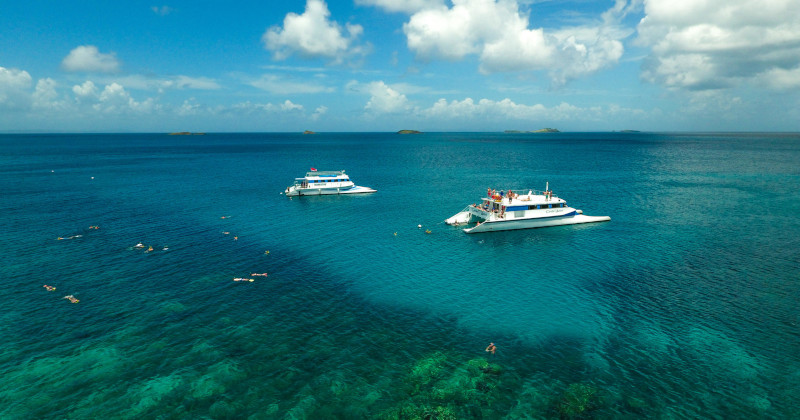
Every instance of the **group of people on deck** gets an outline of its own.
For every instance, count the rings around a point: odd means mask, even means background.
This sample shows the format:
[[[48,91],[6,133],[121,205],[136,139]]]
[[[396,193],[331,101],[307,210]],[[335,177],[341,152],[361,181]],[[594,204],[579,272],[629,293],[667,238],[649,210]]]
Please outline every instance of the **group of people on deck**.
[[[487,196],[495,200],[500,201],[503,199],[504,195],[510,200],[518,197],[519,195],[510,190],[506,194],[501,190],[499,192],[491,188],[487,188]]]

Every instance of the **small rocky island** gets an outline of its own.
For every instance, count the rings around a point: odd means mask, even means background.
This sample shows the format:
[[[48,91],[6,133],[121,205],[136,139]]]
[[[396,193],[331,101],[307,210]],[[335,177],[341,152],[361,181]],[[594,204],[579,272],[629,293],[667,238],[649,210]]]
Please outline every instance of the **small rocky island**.
[[[396,133],[399,134],[422,134],[422,132],[415,130],[400,130]]]
[[[306,130],[302,133],[305,134],[318,134],[315,132],[310,130]]]
[[[204,135],[207,133],[199,132],[172,132],[167,135]]]
[[[557,133],[561,132],[557,129],[553,128],[544,128],[539,130],[531,131],[509,130],[505,130],[505,133]]]

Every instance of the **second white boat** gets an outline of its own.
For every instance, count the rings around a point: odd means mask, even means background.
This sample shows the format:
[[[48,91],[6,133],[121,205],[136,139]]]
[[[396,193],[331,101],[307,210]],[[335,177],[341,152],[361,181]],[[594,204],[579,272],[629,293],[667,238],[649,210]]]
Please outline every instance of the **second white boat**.
[[[301,178],[296,178],[294,184],[286,188],[284,192],[286,196],[329,195],[348,194],[373,193],[377,191],[368,187],[356,186],[350,179],[344,170],[338,171],[318,171],[312,168],[311,172],[307,172],[305,177]]]

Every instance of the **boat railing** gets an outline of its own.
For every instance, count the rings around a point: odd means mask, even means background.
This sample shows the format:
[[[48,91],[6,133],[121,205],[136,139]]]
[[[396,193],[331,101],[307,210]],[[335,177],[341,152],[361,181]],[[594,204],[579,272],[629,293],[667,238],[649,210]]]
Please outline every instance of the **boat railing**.
[[[306,177],[336,177],[344,175],[344,171],[311,171],[313,172],[308,172],[306,173]]]
[[[530,195],[549,195],[549,199],[556,198],[559,197],[551,191],[546,191],[530,189],[520,190],[513,190],[509,190],[519,197],[522,197]],[[501,202],[508,194],[508,190],[503,190],[503,194],[502,197],[499,193],[500,191],[495,195],[491,197],[485,197],[490,198],[495,202]],[[526,201],[525,199],[521,201]]]
[[[523,190],[510,190],[515,194],[520,196],[535,195],[545,195],[548,191],[537,190],[533,189],[525,189]],[[558,196],[550,191],[549,191],[552,197],[556,197]]]

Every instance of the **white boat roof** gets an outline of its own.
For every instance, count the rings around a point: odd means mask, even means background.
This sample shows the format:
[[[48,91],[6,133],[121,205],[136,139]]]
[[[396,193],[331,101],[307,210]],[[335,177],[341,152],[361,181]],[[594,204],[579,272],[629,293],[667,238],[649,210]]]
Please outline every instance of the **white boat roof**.
[[[339,171],[311,171],[306,173],[305,178],[296,178],[299,179],[322,178],[343,176],[347,177],[344,170]]]
[[[515,192],[517,196],[509,202],[507,195],[505,192],[501,203],[507,206],[523,205],[542,204],[565,203],[565,200],[553,195],[548,199],[544,193],[540,191],[535,193],[531,190],[531,195],[527,194],[528,190],[524,194]],[[482,197],[482,201],[496,202],[492,197],[488,197]]]

